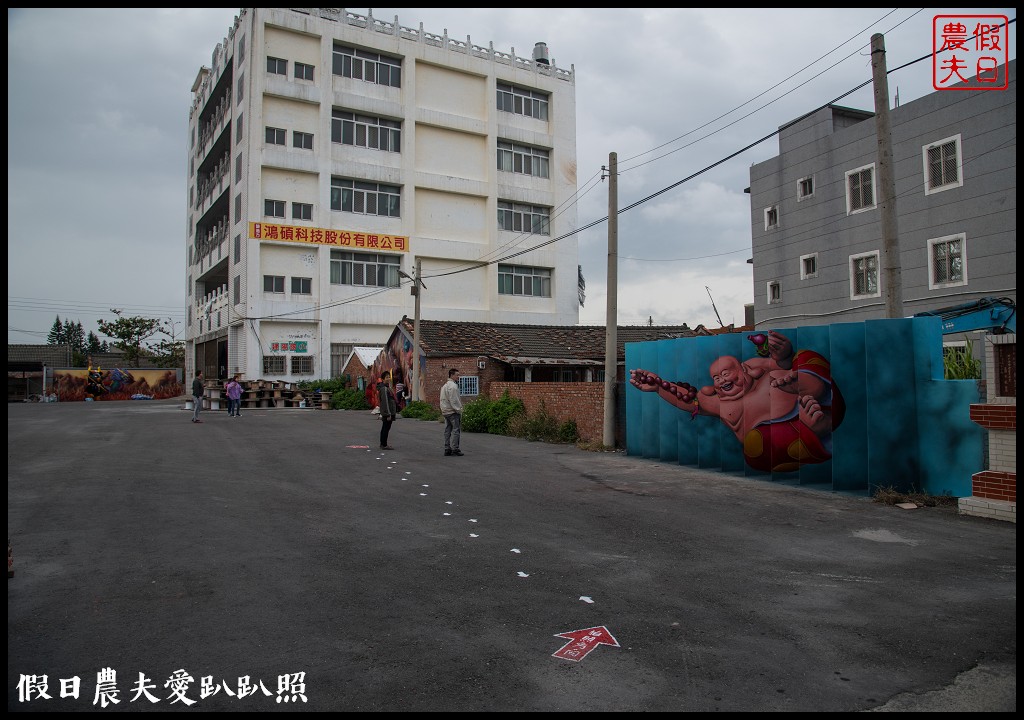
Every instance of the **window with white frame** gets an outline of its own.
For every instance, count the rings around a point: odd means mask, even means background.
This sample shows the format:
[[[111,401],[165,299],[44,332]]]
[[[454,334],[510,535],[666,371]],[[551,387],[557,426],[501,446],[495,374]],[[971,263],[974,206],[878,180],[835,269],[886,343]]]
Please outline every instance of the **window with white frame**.
[[[814,195],[814,179],[812,175],[798,180],[797,185],[797,198],[799,202]]]
[[[846,172],[847,204],[847,213],[850,214],[875,208],[874,164]]]
[[[333,47],[332,70],[333,74],[373,83],[397,88],[401,87],[401,59],[357,49],[336,42]]]
[[[401,152],[401,121],[392,120],[335,109],[332,113],[332,142],[372,149],[394,152]]]
[[[966,235],[961,233],[928,240],[929,289],[936,289],[966,285],[967,281],[966,254]]]
[[[479,376],[466,376],[460,375],[458,380],[459,392],[460,396],[475,396],[479,395]]]
[[[879,252],[873,252],[850,256],[850,293],[851,299],[856,299],[876,297],[880,296],[879,271]]]
[[[396,186],[363,181],[332,177],[331,184],[331,209],[361,214],[400,217],[400,188]]]
[[[349,343],[331,343],[330,349],[331,353],[331,378],[341,377],[344,369],[344,364],[351,354],[353,350],[354,345]]]
[[[335,284],[363,286],[400,287],[400,256],[384,254],[331,250],[330,263],[330,283]]]
[[[285,218],[285,201],[267,199],[264,201],[265,205],[264,214],[269,217]]]
[[[268,292],[282,294],[285,292],[285,277],[283,276],[264,275],[264,292]]]
[[[314,137],[312,133],[293,131],[293,147],[296,148],[309,150],[313,150],[313,139]]]
[[[267,72],[272,74],[287,75],[287,61],[283,59],[267,56]]]
[[[766,292],[767,302],[770,304],[782,303],[781,292],[781,284],[777,281],[768,281],[766,287]]]
[[[551,297],[551,278],[552,272],[550,268],[545,268],[499,264],[498,269],[498,294],[543,297]]]
[[[800,276],[802,280],[817,277],[817,253],[800,256]]]
[[[305,277],[291,277],[291,294],[312,295],[312,279]]]
[[[528,116],[542,120],[548,121],[549,95],[544,92],[522,88],[506,83],[498,82],[496,87],[497,93],[497,110]]]
[[[298,203],[292,202],[292,218],[298,220],[312,220],[313,208],[313,204],[303,203]]]
[[[923,158],[926,195],[963,186],[961,142],[961,136],[958,134],[923,147]]]
[[[294,67],[294,76],[296,79],[312,81],[314,80],[314,67],[315,66],[299,62],[295,62]]]
[[[779,214],[777,206],[772,206],[764,209],[764,218],[765,230],[768,230],[779,226]]]
[[[497,140],[497,170],[545,178],[549,178],[549,158],[550,154],[548,150],[510,141]]]
[[[267,126],[265,130],[265,140],[267,144],[278,145],[286,145],[286,132],[284,129],[271,127]]]
[[[263,373],[266,375],[285,375],[285,356],[263,356]]]
[[[291,358],[291,375],[313,375],[313,355],[293,355]]]
[[[543,235],[550,235],[550,210],[546,207],[529,205],[504,201],[498,201],[498,225],[500,230],[519,232],[525,232]]]

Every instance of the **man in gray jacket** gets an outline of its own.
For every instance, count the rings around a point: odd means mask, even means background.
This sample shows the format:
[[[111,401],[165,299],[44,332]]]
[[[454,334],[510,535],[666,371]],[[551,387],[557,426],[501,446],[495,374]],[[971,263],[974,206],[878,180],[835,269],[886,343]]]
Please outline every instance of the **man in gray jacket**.
[[[465,455],[460,449],[462,403],[459,390],[458,381],[459,371],[453,367],[448,373],[449,378],[440,391],[440,410],[445,419],[444,440],[444,456],[460,456]]]

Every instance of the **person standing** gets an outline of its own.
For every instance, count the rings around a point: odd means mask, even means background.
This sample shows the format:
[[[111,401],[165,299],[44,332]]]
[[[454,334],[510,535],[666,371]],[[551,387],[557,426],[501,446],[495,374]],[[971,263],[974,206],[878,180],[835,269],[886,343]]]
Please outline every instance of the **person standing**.
[[[240,406],[242,391],[242,387],[238,381],[238,376],[237,374],[229,380],[226,386],[226,392],[228,400],[228,408],[229,416],[240,417]]]
[[[192,393],[194,404],[194,414],[192,420],[193,423],[202,423],[199,417],[201,411],[204,392],[203,374],[202,370],[197,370],[195,377],[192,384]]]
[[[452,368],[449,372],[449,379],[442,387],[440,394],[440,409],[445,419],[444,440],[444,456],[463,456],[464,454],[460,449],[461,427],[461,416],[463,408],[458,383],[459,370]]]
[[[393,450],[388,441],[389,432],[398,412],[396,395],[390,384],[391,372],[386,370],[382,375],[377,385],[377,389],[380,417],[382,424],[380,435],[380,450]]]

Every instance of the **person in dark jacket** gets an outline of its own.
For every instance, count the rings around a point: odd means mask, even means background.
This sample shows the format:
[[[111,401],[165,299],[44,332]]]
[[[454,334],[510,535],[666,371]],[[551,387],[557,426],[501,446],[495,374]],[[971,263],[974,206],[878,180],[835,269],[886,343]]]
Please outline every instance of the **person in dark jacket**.
[[[192,386],[192,393],[194,404],[194,414],[192,420],[193,423],[199,423],[204,422],[199,419],[204,394],[203,371],[197,370]]]
[[[391,379],[391,371],[384,371],[377,385],[377,390],[380,418],[382,425],[380,435],[380,450],[390,450],[394,449],[387,441],[392,424],[397,417],[398,407],[395,393],[390,383]]]

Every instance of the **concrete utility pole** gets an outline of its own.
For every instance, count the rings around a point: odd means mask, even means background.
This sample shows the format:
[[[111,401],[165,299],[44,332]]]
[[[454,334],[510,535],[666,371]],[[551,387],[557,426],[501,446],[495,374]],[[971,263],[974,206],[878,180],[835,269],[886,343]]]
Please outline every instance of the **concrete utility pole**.
[[[608,170],[609,186],[607,285],[606,336],[603,434],[603,445],[607,447],[615,447],[615,394],[617,374],[617,216],[617,154],[613,152],[609,154],[609,165]]]
[[[899,240],[893,158],[884,39],[883,34],[874,34],[871,39],[871,51],[873,78],[878,161],[878,196],[883,244],[884,290],[887,318],[904,318]]]
[[[414,356],[412,372],[412,397],[414,401],[420,400],[420,372],[421,368],[420,359],[421,354],[420,343],[421,289],[426,289],[421,279],[421,260],[417,256],[414,276],[410,276],[399,269],[399,275],[412,281],[411,293],[414,297]]]

